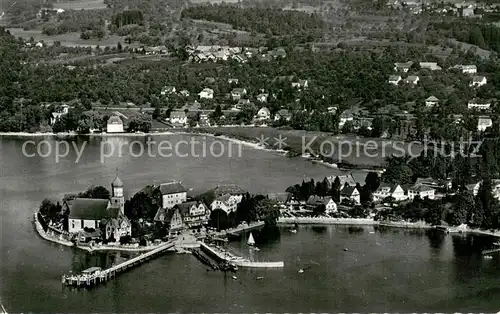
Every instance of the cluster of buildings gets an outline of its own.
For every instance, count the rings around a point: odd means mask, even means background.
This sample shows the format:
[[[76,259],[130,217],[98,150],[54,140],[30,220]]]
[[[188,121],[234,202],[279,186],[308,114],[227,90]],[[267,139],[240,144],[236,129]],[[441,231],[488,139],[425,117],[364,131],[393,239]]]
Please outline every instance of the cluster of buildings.
[[[425,1],[411,0],[390,0],[386,2],[387,6],[397,10],[407,9],[414,14],[420,14],[423,12],[432,12],[438,14],[467,17],[481,17],[481,15],[474,14],[476,9],[481,9],[487,12],[493,12],[494,6],[477,3],[468,3],[464,2],[460,3],[450,3]]]
[[[407,84],[413,85],[417,85],[420,80],[420,77],[416,75],[410,75],[403,79],[402,73],[408,73],[413,66],[415,62],[409,61],[402,63],[394,63],[394,70],[397,74],[389,76],[388,83],[395,85],[399,85],[401,82]],[[477,67],[474,65],[456,65],[452,67],[451,66],[450,70],[456,70],[460,71],[465,74],[477,74]],[[470,87],[479,87],[487,84],[487,80],[485,76],[475,75],[471,77],[469,84]],[[420,69],[424,69],[432,71],[439,71],[443,69],[435,62],[420,62],[419,65]]]
[[[389,76],[388,83],[395,85],[399,85],[401,83],[412,85],[417,85],[420,80],[419,76],[414,75],[410,75],[403,79],[402,75],[409,72],[414,64],[411,60],[407,62],[394,64],[394,70],[397,74]],[[459,71],[464,74],[471,75],[469,83],[469,87],[476,88],[486,85],[488,81],[486,77],[477,75],[477,69],[476,65],[456,65],[448,69],[454,71]],[[491,105],[494,100],[488,100],[475,98],[468,101],[467,106],[468,110],[486,111],[491,109]],[[488,116],[480,116],[478,123],[478,131],[483,131],[487,128],[492,126],[492,119]],[[427,69],[433,71],[438,71],[442,69],[436,62],[420,62],[419,65],[421,69]],[[425,99],[425,107],[434,107],[440,104],[440,100],[432,95]]]
[[[284,48],[277,48],[273,50],[269,50],[265,47],[254,48],[246,47],[236,47],[214,45],[210,46],[199,46],[195,47],[191,46],[186,47],[186,52],[188,53],[190,61],[198,63],[205,62],[212,62],[234,60],[241,63],[247,62],[247,60],[254,57],[264,61],[270,61],[278,58],[282,58],[286,57],[286,52]]]
[[[169,52],[166,46],[162,45],[163,46],[152,46],[135,48],[133,52],[138,53],[148,55],[168,55]]]
[[[210,191],[215,198],[210,204],[190,199],[187,194],[188,190],[180,182],[172,181],[152,187],[161,193],[161,203],[154,217],[154,221],[162,224],[168,231],[170,236],[175,236],[187,229],[200,229],[208,223],[211,212],[215,210],[220,210],[228,214],[235,212],[246,191],[235,185],[219,185]],[[122,237],[132,236],[132,229],[130,220],[125,216],[124,209],[125,202],[123,188],[123,182],[117,176],[111,184],[112,193],[110,199],[100,199],[69,197],[63,202],[63,212],[69,212],[67,230],[72,235],[76,235],[82,241],[104,238],[112,242],[119,242]]]
[[[154,221],[161,223],[169,230],[169,236],[175,236],[187,229],[199,229],[205,226],[208,222],[212,211],[219,210],[224,212],[228,215],[236,211],[238,204],[242,201],[243,195],[247,192],[235,185],[219,185],[208,193],[213,193],[214,199],[210,204],[206,204],[202,201],[190,200],[187,195],[187,189],[179,182],[174,181],[161,184],[158,188],[162,196],[162,203],[155,216]]]

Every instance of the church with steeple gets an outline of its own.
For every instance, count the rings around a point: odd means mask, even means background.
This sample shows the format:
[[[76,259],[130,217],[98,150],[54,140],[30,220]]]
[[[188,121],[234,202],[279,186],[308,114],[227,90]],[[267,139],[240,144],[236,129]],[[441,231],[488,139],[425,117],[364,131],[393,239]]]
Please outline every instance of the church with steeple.
[[[66,200],[64,206],[69,210],[67,231],[74,234],[80,234],[79,238],[86,237],[81,235],[92,233],[101,233],[101,237],[107,241],[118,242],[123,237],[132,235],[131,228],[131,223],[124,213],[124,207],[125,203],[124,194],[124,185],[117,172],[116,178],[111,183],[111,194],[109,199],[76,198],[72,200]]]
[[[124,216],[124,204],[125,204],[123,188],[123,183],[117,174],[116,178],[112,181],[111,186],[111,207],[120,209],[120,213]]]

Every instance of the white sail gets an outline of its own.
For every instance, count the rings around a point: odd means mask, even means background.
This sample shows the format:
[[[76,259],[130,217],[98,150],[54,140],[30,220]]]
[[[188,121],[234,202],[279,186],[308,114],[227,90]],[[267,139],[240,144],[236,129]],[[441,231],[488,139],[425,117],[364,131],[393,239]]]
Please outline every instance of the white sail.
[[[255,243],[255,241],[252,234],[251,232],[247,242],[248,245],[253,246]]]

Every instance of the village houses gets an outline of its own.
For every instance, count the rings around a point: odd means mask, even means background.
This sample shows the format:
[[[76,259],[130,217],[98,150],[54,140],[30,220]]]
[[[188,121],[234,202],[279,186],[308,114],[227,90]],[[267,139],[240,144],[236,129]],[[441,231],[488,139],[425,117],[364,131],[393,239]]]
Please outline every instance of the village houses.
[[[421,79],[417,76],[408,76],[405,80],[405,82],[406,84],[417,85],[420,80]]]
[[[437,70],[441,70],[441,67],[435,62],[420,62],[419,64],[421,69],[427,69],[433,71]]]
[[[430,199],[434,199],[435,197],[435,189],[431,187],[427,186],[423,184],[416,184],[407,188],[407,195],[409,200],[412,200],[416,197],[420,197],[422,199],[426,198]]]
[[[474,76],[469,84],[469,86],[474,87],[479,87],[487,84],[487,80],[485,76]]]
[[[402,79],[402,77],[397,75],[390,75],[388,81],[389,83],[394,85],[398,85],[399,83]]]
[[[486,110],[490,109],[491,103],[490,101],[475,99],[473,99],[468,102],[468,109],[473,110],[471,109],[482,110]]]
[[[487,128],[492,126],[493,124],[492,119],[489,117],[483,116],[478,118],[478,128],[477,126],[478,131],[485,131]]]
[[[314,195],[311,195],[306,202],[306,206],[310,209],[313,210],[319,206],[325,206],[325,213],[335,213],[337,210],[337,206],[336,204],[331,197],[322,197]]]
[[[397,72],[404,72],[404,73],[408,72],[413,64],[412,60],[407,62],[403,63],[394,63],[394,71]]]
[[[120,117],[116,115],[114,115],[109,118],[107,122],[107,133],[120,133],[124,132],[124,128],[123,123]]]
[[[198,93],[199,98],[202,99],[213,99],[214,95],[214,91],[212,89],[208,88],[204,88],[201,92]]]
[[[57,122],[56,121],[60,119],[63,115],[68,113],[69,111],[69,106],[65,104],[63,105],[62,105],[54,112],[52,112],[50,120],[50,124],[53,125]]]
[[[169,120],[171,124],[175,125],[179,125],[183,126],[187,124],[187,117],[185,112],[183,111],[171,111],[170,114]]]
[[[386,198],[390,197],[396,200],[397,201],[405,200],[407,198],[404,190],[399,184],[395,184],[381,183],[379,187],[377,189],[373,194],[374,200],[377,201],[381,201],[385,199]]]
[[[176,181],[169,182],[160,184],[159,189],[161,193],[162,197],[162,208],[171,208],[178,204],[185,202],[187,198],[187,189],[183,187],[181,183]]]
[[[285,109],[281,109],[275,114],[274,119],[276,121],[282,120],[289,121],[291,120],[292,114],[288,111],[290,110]]]
[[[345,200],[351,201],[355,204],[357,205],[361,203],[360,198],[360,193],[356,187],[348,186],[350,185],[345,185],[340,192],[340,199],[341,203]]]
[[[293,82],[291,83],[292,87],[299,89],[304,89],[308,87],[308,80],[299,80],[295,82]]]
[[[461,67],[462,73],[473,74],[477,73],[477,69],[476,65],[462,65]]]
[[[161,91],[161,95],[165,95],[172,94],[176,92],[176,88],[173,86],[166,86],[164,87],[163,87]]]
[[[262,103],[263,102],[267,102],[267,101],[269,94],[265,93],[261,93],[256,96],[256,99],[257,101]]]
[[[203,202],[195,201],[187,202],[175,205],[173,209],[178,209],[183,222],[187,228],[198,228],[202,226],[208,222],[210,215],[210,211],[207,207]]]
[[[237,101],[246,95],[247,93],[246,89],[242,88],[234,88],[231,92],[231,96],[232,100]]]
[[[266,107],[262,107],[257,113],[255,117],[255,119],[262,121],[271,119],[270,118],[270,112],[268,108]]]
[[[343,111],[340,115],[339,126],[340,130],[348,121],[352,121],[354,120],[354,116],[351,110],[348,110],[350,109]]]
[[[432,96],[428,97],[425,101],[426,108],[427,107],[433,107],[439,104],[439,100],[435,96]]]
[[[228,214],[232,212],[236,211],[237,206],[241,201],[245,192],[242,189],[235,185],[219,185],[214,189],[212,191],[215,197],[215,199],[210,205],[211,210],[213,211],[217,209],[221,209]]]

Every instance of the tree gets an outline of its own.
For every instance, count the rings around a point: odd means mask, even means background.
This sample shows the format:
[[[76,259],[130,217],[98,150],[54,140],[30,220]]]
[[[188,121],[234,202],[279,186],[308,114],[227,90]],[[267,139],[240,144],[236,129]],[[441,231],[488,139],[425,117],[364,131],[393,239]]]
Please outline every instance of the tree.
[[[224,210],[220,209],[216,209],[211,212],[208,224],[210,226],[217,229],[218,231],[227,229],[231,227],[231,226],[228,215],[227,214]]]
[[[62,207],[58,201],[55,205],[52,201],[48,199],[44,199],[41,204],[39,208],[39,212],[48,219],[51,220],[57,218],[61,213],[62,215]]]
[[[134,220],[143,219],[147,221],[152,221],[156,215],[157,211],[162,205],[162,198],[161,193],[158,188],[151,186],[146,186],[144,189],[136,193],[131,199],[126,201],[124,207],[125,214],[129,219]]]
[[[313,213],[316,215],[319,215],[325,213],[326,209],[326,205],[324,204],[320,204],[313,209]]]
[[[474,199],[471,194],[467,193],[463,193],[458,195],[451,209],[447,212],[445,220],[448,224],[453,225],[458,225],[468,223],[473,212],[475,207]]]
[[[103,199],[109,199],[110,197],[110,193],[105,187],[101,186],[91,186],[84,192],[78,194],[79,199],[80,198],[84,198]]]
[[[337,176],[334,181],[332,187],[330,191],[330,194],[335,202],[339,202],[340,201],[340,197],[341,183],[340,178]]]
[[[152,126],[152,117],[146,114],[137,114],[133,116],[129,119],[128,133],[129,132],[135,132],[137,131],[146,133],[150,131]]]
[[[368,189],[368,190],[372,192],[376,191],[380,184],[380,178],[377,172],[371,172],[373,171],[369,172],[365,178],[365,185]]]

